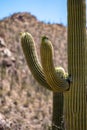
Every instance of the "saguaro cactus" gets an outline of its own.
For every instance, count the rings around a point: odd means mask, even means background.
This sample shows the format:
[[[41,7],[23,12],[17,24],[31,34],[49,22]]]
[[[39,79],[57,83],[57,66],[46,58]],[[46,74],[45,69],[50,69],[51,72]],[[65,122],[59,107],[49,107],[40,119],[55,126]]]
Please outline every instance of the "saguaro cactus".
[[[87,73],[87,66],[86,62],[87,54],[86,49],[87,45],[86,36],[86,1],[84,0],[68,0],[68,71],[72,76],[72,78],[73,82],[72,82],[70,91],[64,95],[65,103],[65,114],[66,124],[67,130],[87,130],[87,114],[86,101],[86,97]]]
[[[52,119],[53,128],[55,128],[54,130],[56,129],[57,126],[59,130],[63,130],[64,125],[62,124],[64,124],[63,121],[63,99],[64,101],[63,97],[63,93],[61,92],[59,93],[55,92],[59,90],[60,91],[60,88],[59,87],[55,89],[48,84],[44,75],[44,73],[42,67],[39,62],[38,59],[35,47],[35,44],[32,36],[30,35],[32,34],[30,34],[26,32],[27,33],[22,33],[21,38],[21,43],[24,54],[28,65],[35,79],[43,86],[49,90],[53,91],[53,121]],[[65,82],[67,84],[68,78],[68,75],[67,75],[62,67],[56,67],[55,70],[58,76],[58,78],[60,78],[63,82],[61,83]],[[69,85],[67,85],[66,84],[66,88],[63,89],[62,87],[63,92],[66,89],[69,89]],[[57,116],[56,114],[57,111]],[[62,104],[59,104],[60,103]],[[59,105],[56,105],[57,104]]]
[[[41,55],[41,59],[42,67],[41,66],[37,59],[33,44],[34,42],[29,34],[27,33],[22,34],[22,36],[21,41],[23,50],[28,64],[34,76],[38,81],[41,84],[47,88],[53,91],[53,106],[54,104],[53,112],[53,121],[56,125],[60,125],[57,123],[61,122],[59,119],[60,113],[58,116],[58,112],[60,112],[63,114],[63,109],[62,110],[62,113],[59,108],[58,110],[59,105],[60,105],[58,101],[61,101],[62,105],[61,104],[62,107],[63,108],[63,94],[64,92],[64,106],[65,124],[66,130],[87,130],[87,120],[86,95],[87,75],[86,62],[87,64],[87,55],[86,28],[86,4],[85,0],[68,0],[67,4],[68,8],[68,71],[69,75],[66,74],[63,69],[56,69],[54,66],[52,58],[53,54],[53,49],[52,44],[48,38],[47,37],[43,37],[42,39],[40,51]],[[55,130],[57,129],[53,125],[52,129]],[[57,128],[60,130],[62,130],[62,128]],[[54,105],[57,103],[58,103],[58,105]]]

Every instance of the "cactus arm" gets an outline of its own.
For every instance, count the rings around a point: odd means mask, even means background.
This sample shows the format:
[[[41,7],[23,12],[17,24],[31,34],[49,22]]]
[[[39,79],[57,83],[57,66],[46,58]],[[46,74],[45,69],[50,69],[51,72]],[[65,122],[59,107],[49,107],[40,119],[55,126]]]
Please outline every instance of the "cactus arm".
[[[28,65],[35,79],[43,86],[50,90],[54,91],[56,91],[54,89],[52,90],[52,89],[48,83],[47,82],[44,75],[42,68],[42,66],[41,66],[37,57],[36,49],[35,48],[35,44],[32,36],[30,35],[32,34],[30,34],[26,32],[27,33],[22,33],[21,36],[21,43],[24,54]],[[65,73],[63,68],[62,67],[58,67],[56,68],[55,69],[56,73],[60,73],[58,74],[63,78]]]
[[[43,36],[42,39],[40,51],[41,55],[41,60],[43,69],[45,76],[46,79],[48,83],[54,91],[62,92],[67,90],[68,88],[69,90],[69,84],[66,79],[65,74],[65,72],[63,68],[61,70],[60,68],[62,75],[61,77],[60,72],[58,73],[56,73],[54,66],[52,56],[53,58],[53,48],[51,42],[47,37]]]
[[[30,70],[31,70],[32,73],[35,79],[43,86],[50,90],[52,90],[48,83],[46,82],[43,71],[42,72],[42,68],[38,60],[36,51],[35,46],[35,44],[33,38],[30,33],[24,32],[26,33],[22,33],[21,36],[21,43],[23,51],[24,54],[28,65]]]

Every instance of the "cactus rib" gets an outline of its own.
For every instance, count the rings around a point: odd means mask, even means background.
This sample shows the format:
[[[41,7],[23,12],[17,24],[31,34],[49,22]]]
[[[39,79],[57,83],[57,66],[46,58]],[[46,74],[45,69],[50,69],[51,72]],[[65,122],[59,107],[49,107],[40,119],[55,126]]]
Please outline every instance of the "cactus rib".
[[[69,90],[69,84],[66,79],[65,76],[65,72],[63,68],[62,71],[61,70],[63,76],[61,78],[60,73],[56,73],[53,62],[52,58],[53,54],[53,49],[51,41],[45,36],[43,36],[42,39],[40,51],[41,55],[41,60],[45,76],[46,79],[48,83],[54,91],[62,92],[67,90],[68,88]]]

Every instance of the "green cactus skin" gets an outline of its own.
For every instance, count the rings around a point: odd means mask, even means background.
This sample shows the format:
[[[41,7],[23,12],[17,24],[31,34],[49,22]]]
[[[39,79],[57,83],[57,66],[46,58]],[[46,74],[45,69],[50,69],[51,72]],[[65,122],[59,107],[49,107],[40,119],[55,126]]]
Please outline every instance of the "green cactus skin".
[[[86,90],[87,82],[86,84],[87,76],[87,70],[86,57],[87,59],[86,52],[87,51],[86,48],[87,44],[86,39],[86,1],[84,0],[68,0],[68,71],[72,76],[72,85],[71,83],[70,91],[64,94],[64,103],[65,101],[64,107],[65,113],[66,129],[69,130],[87,130],[87,116],[86,99]]]
[[[31,70],[32,73],[35,79],[43,86],[50,90],[52,90],[48,83],[46,82],[43,71],[42,72],[42,68],[38,60],[37,55],[35,48],[35,44],[32,35],[27,32],[23,33],[21,35],[21,43],[24,54],[28,65],[30,70]]]
[[[53,90],[57,92],[61,92],[65,91],[69,89],[69,84],[66,79],[65,76],[65,72],[63,68],[59,70],[62,70],[60,71],[58,72],[60,73],[56,73],[54,66],[52,56],[53,58],[53,47],[51,41],[45,36],[43,37],[42,38],[41,46],[40,48],[41,60],[43,69],[45,76],[46,79],[48,83],[52,88]],[[61,72],[62,76],[61,78],[60,72]]]

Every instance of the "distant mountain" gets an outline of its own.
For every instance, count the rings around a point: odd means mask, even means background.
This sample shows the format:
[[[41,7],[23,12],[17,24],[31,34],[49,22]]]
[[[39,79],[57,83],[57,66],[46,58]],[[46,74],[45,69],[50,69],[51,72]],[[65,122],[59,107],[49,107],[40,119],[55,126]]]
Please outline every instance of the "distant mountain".
[[[52,97],[51,92],[50,92],[46,90],[35,81],[32,75],[27,66],[22,50],[20,42],[20,32],[24,32],[26,31],[30,33],[31,33],[34,38],[36,44],[37,52],[40,60],[40,57],[39,51],[42,34],[43,35],[47,35],[52,42],[54,47],[54,60],[55,66],[61,66],[65,68],[66,71],[67,69],[67,28],[60,24],[47,24],[43,22],[38,21],[35,16],[34,16],[29,13],[26,12],[22,13],[16,13],[0,21],[0,90],[0,109],[1,107],[0,112],[1,113],[0,117],[0,121],[1,127],[5,127],[5,130],[7,130],[8,125],[9,123],[9,129],[14,130],[17,126],[17,130],[18,130],[19,127],[24,130],[37,130],[35,129],[42,130],[46,130],[47,126],[51,121],[51,115],[52,109],[51,111],[52,106],[51,105],[52,101]],[[3,121],[4,119],[4,123],[3,125]],[[12,123],[12,127],[11,125],[10,123]]]

